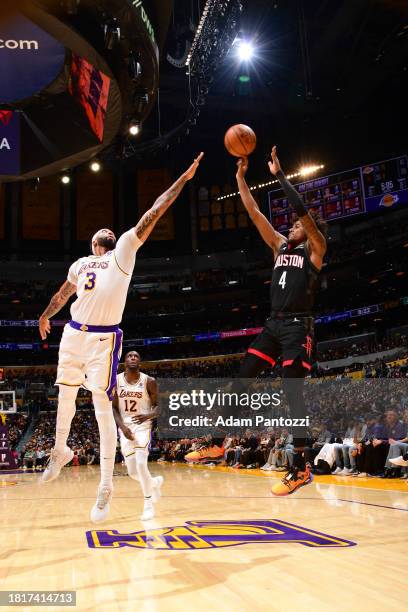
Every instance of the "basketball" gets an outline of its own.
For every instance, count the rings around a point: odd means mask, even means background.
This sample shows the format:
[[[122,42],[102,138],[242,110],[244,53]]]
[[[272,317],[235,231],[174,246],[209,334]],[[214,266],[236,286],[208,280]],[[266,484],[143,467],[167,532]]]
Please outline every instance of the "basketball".
[[[256,136],[253,130],[249,126],[242,124],[236,124],[228,129],[224,138],[224,143],[227,150],[230,154],[236,157],[245,157],[251,154],[254,150],[256,146]]]

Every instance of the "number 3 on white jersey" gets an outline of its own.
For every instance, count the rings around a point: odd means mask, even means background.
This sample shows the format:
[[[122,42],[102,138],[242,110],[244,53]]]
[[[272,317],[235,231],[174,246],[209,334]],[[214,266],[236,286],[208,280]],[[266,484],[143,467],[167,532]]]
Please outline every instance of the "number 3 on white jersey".
[[[278,283],[284,290],[286,283],[286,277],[287,271],[284,271],[282,274]]]

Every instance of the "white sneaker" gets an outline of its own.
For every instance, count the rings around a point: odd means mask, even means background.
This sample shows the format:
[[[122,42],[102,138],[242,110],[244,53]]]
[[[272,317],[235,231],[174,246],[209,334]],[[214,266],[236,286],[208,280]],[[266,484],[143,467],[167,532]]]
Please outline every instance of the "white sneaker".
[[[332,472],[332,475],[338,475],[342,472],[342,468],[338,467]]]
[[[72,460],[74,456],[74,452],[67,446],[63,452],[58,451],[55,449],[52,450],[48,463],[41,477],[41,482],[43,483],[50,482],[56,479],[59,475],[62,468]]]
[[[404,458],[402,455],[396,458],[390,459],[390,462],[395,465],[399,466],[406,467],[408,466],[408,460],[404,460]]]
[[[153,503],[157,503],[162,495],[161,488],[164,482],[164,478],[162,476],[158,476],[153,478],[154,483],[153,481],[152,499]]]
[[[268,469],[270,466],[270,464],[268,463],[264,463],[266,464],[259,469],[264,470],[268,470]]]
[[[368,476],[366,472],[361,472],[357,474],[357,477],[361,478],[366,477]]]
[[[92,522],[97,523],[106,520],[109,514],[110,507],[110,503],[112,496],[113,490],[106,486],[104,487],[99,487],[96,502],[91,510],[90,517]]]
[[[153,519],[155,515],[154,506],[152,499],[151,498],[149,499],[145,499],[144,504],[143,512],[140,518],[141,521],[145,521]]]
[[[345,468],[338,474],[341,476],[350,476],[352,472],[352,469],[350,468]]]

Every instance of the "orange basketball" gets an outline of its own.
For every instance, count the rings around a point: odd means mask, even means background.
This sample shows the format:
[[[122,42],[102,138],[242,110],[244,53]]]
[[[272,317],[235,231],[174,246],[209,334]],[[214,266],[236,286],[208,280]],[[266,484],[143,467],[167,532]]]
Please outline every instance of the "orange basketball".
[[[236,124],[228,129],[224,138],[224,143],[227,150],[230,154],[236,157],[245,157],[251,154],[254,150],[256,146],[256,136],[253,130],[249,126],[242,124]]]

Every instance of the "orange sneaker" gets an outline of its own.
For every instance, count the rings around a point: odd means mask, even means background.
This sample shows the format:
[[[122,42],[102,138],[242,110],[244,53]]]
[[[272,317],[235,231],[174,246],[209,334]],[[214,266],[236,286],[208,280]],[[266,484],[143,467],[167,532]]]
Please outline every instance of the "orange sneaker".
[[[208,448],[204,447],[196,451],[191,452],[185,455],[185,460],[190,463],[198,463],[207,461],[212,460],[219,460],[223,458],[224,453],[224,449],[215,445]]]
[[[272,494],[278,496],[285,496],[293,493],[301,487],[311,483],[313,480],[313,476],[311,472],[309,464],[307,464],[304,471],[299,470],[298,468],[291,468],[281,481],[273,486],[271,490]]]

